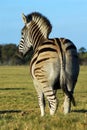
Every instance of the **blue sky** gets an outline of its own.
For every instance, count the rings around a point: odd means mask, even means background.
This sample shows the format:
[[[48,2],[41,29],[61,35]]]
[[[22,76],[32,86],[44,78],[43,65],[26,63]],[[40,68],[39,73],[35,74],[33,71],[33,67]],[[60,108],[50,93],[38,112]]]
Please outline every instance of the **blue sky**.
[[[74,42],[78,49],[81,47],[85,47],[87,50],[87,0],[1,0],[0,3],[0,44],[5,43],[16,43],[18,46],[19,40],[20,42],[21,33],[20,33],[22,28],[24,25],[22,21],[21,14],[23,13],[28,14],[32,12],[39,12],[46,16],[50,21],[53,27],[50,36],[51,38],[58,37],[64,37],[68,38]]]

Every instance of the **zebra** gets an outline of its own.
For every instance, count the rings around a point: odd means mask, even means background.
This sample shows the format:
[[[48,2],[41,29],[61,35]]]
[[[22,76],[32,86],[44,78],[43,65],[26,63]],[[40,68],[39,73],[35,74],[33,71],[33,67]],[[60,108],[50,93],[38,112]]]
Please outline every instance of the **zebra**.
[[[74,93],[74,89],[76,84],[79,73],[79,65],[77,49],[75,45],[74,45],[72,41],[66,38],[49,38],[49,34],[51,33],[52,27],[51,23],[50,22],[45,16],[38,12],[33,12],[33,13],[26,15],[22,14],[22,17],[25,25],[24,26],[21,31],[21,39],[18,47],[19,51],[19,53],[23,56],[25,56],[28,51],[30,51],[30,48],[33,47],[33,52],[34,50],[33,56],[30,63],[30,71],[35,88],[38,96],[38,100],[41,112],[41,116],[44,116],[45,114],[45,107],[46,105],[45,98],[48,100],[50,112],[50,115],[54,115],[57,109],[58,105],[58,101],[56,95],[57,89],[62,89],[64,93],[65,97],[63,106],[64,110],[64,114],[71,112],[71,102],[75,107],[75,102],[73,94]]]

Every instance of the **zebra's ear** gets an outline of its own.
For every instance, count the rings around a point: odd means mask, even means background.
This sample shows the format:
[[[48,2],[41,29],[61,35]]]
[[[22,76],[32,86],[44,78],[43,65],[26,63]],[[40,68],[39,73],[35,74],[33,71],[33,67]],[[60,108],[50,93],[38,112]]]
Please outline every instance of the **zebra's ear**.
[[[27,23],[27,19],[25,15],[24,14],[23,12],[22,16],[23,22],[26,24]]]

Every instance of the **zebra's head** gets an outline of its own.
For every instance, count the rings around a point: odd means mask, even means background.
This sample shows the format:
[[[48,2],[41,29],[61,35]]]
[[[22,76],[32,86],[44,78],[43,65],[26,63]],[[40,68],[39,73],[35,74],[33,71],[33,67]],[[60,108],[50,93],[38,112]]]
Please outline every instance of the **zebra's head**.
[[[49,35],[51,31],[52,27],[48,19],[39,13],[33,12],[35,13],[32,13],[26,16],[23,14],[22,15],[23,20],[25,25],[22,30],[21,33],[21,39],[19,45],[19,52],[23,54],[24,55],[28,52],[31,47],[33,46],[34,49],[37,45],[38,43],[38,45],[41,44],[42,41],[40,40],[43,40],[47,38],[48,38]]]
[[[31,39],[29,33],[30,35],[30,28],[29,30],[31,22],[32,21],[32,17],[31,17],[26,18],[28,17],[23,14],[22,15],[22,18],[24,22],[25,26],[22,28],[21,33],[21,39],[19,45],[19,51],[23,56],[29,51],[32,46],[32,44]]]

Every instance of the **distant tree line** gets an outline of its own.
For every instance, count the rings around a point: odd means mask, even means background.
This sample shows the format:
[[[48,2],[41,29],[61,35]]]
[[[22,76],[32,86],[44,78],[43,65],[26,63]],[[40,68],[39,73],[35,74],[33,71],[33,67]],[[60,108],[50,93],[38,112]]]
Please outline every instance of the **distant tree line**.
[[[28,64],[32,56],[33,51],[30,51],[29,54],[27,54],[24,58],[20,57],[20,54],[18,52],[18,46],[15,44],[12,43],[8,44],[0,44],[0,65],[17,65]]]
[[[31,50],[23,59],[18,52],[18,46],[15,44],[11,43],[9,44],[0,44],[0,65],[20,65],[29,64],[30,61],[33,54],[33,50]],[[78,51],[79,61],[80,65],[87,65],[87,50],[83,47],[81,47]]]
[[[87,52],[86,48],[82,47],[78,50],[79,60],[80,65],[87,65]]]

